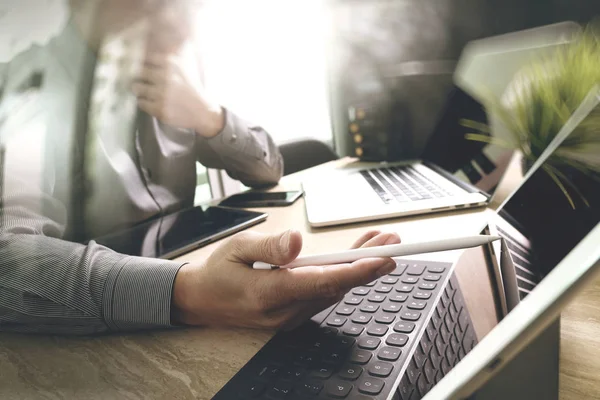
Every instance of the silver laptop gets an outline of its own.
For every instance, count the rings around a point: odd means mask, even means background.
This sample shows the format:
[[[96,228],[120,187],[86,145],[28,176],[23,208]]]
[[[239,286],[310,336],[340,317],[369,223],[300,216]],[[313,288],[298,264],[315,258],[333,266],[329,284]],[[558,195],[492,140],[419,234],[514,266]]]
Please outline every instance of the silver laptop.
[[[307,218],[311,226],[319,227],[460,209],[487,206],[496,188],[501,181],[513,156],[513,152],[496,146],[466,139],[465,134],[473,132],[461,124],[461,119],[468,119],[487,124],[488,120],[478,89],[485,84],[483,70],[490,71],[499,58],[512,61],[504,63],[502,76],[486,77],[494,84],[490,86],[497,95],[501,95],[513,74],[535,54],[542,54],[567,42],[569,37],[580,29],[579,25],[572,23],[563,23],[474,42],[465,49],[454,78],[456,83],[447,100],[447,104],[430,137],[420,160],[378,164],[355,163],[306,180],[302,183],[305,194],[305,203]],[[494,134],[503,134],[502,129],[493,129]]]

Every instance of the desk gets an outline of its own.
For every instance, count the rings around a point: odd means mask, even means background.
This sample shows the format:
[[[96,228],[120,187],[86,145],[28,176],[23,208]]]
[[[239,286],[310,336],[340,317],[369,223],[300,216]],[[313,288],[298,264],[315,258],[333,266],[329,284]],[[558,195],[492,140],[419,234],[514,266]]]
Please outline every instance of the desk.
[[[140,333],[93,338],[41,337],[0,334],[0,399],[209,399],[258,351],[271,336],[273,332],[236,329],[184,329],[180,330]],[[377,227],[383,230],[394,230],[412,241],[422,240],[446,232],[452,234],[474,234],[486,218],[485,210],[464,211],[457,214],[443,214],[352,225],[336,228],[311,230],[306,223],[302,199],[291,207],[269,210],[269,219],[252,229],[262,232],[274,232],[293,227],[304,233],[304,251],[311,253],[347,248],[366,228]],[[600,320],[600,280],[591,285],[565,310],[562,320],[562,333],[560,395],[562,400],[588,399],[600,399]],[[280,187],[287,189],[297,188],[300,178],[337,165],[333,163],[284,178]],[[180,258],[188,260],[203,259],[219,244],[214,244]]]

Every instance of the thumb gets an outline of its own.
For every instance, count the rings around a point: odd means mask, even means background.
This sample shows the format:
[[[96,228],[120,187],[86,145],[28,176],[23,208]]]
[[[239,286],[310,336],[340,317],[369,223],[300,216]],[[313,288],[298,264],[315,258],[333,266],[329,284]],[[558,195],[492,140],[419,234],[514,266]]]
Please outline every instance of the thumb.
[[[230,242],[235,257],[239,260],[247,264],[251,264],[256,261],[261,261],[272,264],[279,265],[284,265],[294,260],[300,252],[302,247],[302,235],[297,231],[293,230],[289,230],[282,233],[274,235],[266,235],[254,232],[244,232],[233,237]]]

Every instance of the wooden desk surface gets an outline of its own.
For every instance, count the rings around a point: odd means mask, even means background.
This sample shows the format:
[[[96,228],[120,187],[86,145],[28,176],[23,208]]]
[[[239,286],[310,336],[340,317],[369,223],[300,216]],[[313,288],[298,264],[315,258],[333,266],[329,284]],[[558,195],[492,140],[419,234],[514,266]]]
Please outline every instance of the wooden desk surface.
[[[91,338],[73,338],[0,334],[0,399],[210,399],[263,345],[272,336],[272,332],[251,330],[183,329]],[[487,212],[481,209],[457,214],[439,214],[435,216],[391,220],[326,229],[312,230],[306,223],[302,199],[291,207],[269,210],[268,220],[252,229],[263,232],[274,232],[293,227],[303,232],[305,240],[304,249],[307,253],[320,252],[348,247],[359,234],[370,227],[397,231],[407,242],[461,234],[477,234],[485,222]],[[600,399],[600,320],[600,280],[590,285],[563,313],[561,353],[560,396],[561,400]],[[201,259],[211,252],[217,243],[181,257],[188,260]],[[281,186],[285,188],[298,188],[299,176],[291,176],[284,179]],[[329,165],[304,172],[304,176],[315,173]]]

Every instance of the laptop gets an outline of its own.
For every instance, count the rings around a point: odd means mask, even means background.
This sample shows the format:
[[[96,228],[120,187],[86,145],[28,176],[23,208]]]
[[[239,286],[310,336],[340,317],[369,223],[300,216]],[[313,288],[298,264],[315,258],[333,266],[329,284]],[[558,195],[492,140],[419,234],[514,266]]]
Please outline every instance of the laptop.
[[[474,131],[462,125],[462,118],[488,125],[489,121],[484,107],[481,87],[489,87],[494,94],[500,96],[516,72],[536,54],[542,55],[550,50],[567,42],[569,36],[581,29],[576,23],[563,23],[480,40],[472,43],[464,49],[454,78],[455,84],[449,95],[444,109],[426,145],[420,160],[376,164],[354,163],[308,179],[302,182],[305,198],[305,205],[308,222],[312,227],[323,227],[342,224],[485,206],[489,203],[505,173],[514,153],[509,150],[493,145],[466,139],[465,135]],[[501,74],[490,74],[498,64],[498,59],[504,60]],[[490,121],[495,135],[505,134],[495,121]],[[358,125],[362,122],[355,120]]]
[[[525,181],[491,217],[483,231],[499,234],[503,239],[499,248],[493,245],[482,247],[483,255],[476,263],[464,263],[465,253],[457,259],[447,253],[439,253],[437,260],[424,255],[398,259],[396,271],[347,294],[342,301],[316,315],[302,326],[290,332],[279,332],[217,393],[214,399],[324,399],[381,400],[488,399],[485,384],[559,316],[560,310],[579,287],[600,270],[600,181],[584,174],[572,173],[571,177],[587,201],[574,200],[574,209],[541,166],[554,151],[550,146],[528,172]],[[520,398],[558,398],[558,382],[550,376],[544,383],[529,386]],[[552,146],[559,145],[568,135],[559,135]],[[529,369],[544,368],[544,365],[531,365]],[[504,398],[501,393],[495,393],[494,398]],[[600,102],[600,97],[596,95],[595,108]],[[591,105],[585,102],[578,111]]]

